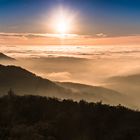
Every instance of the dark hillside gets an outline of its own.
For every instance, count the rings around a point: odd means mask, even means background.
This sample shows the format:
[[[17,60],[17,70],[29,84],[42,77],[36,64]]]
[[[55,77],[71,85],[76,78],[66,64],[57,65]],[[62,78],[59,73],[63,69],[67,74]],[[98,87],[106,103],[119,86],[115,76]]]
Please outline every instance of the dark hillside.
[[[0,139],[3,140],[140,140],[140,112],[133,111],[128,109],[121,106],[116,106],[116,107],[100,104],[102,103],[88,103],[84,101],[76,102],[69,100],[59,100],[55,98],[51,98],[36,96],[23,96],[9,95],[0,98]]]

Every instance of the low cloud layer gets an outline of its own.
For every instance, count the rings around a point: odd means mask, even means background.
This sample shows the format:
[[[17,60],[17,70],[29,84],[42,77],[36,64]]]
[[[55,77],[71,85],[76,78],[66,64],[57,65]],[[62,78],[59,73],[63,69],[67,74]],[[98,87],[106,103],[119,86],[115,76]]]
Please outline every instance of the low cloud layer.
[[[113,46],[115,45],[107,46],[64,46],[20,46],[8,45],[10,46],[0,45],[0,52],[17,59],[16,65],[19,65],[43,77],[48,78],[52,80],[59,81],[69,81],[80,82],[94,85],[95,84],[102,84],[103,80],[109,77],[116,76],[122,75],[120,76],[138,73],[140,70],[140,47],[137,45],[127,46],[123,45],[117,46],[119,45]]]
[[[58,34],[51,34],[45,33],[47,34],[28,33],[0,33],[0,44],[7,45],[45,45],[83,45],[118,45],[122,44],[125,45],[136,44],[140,44],[140,35],[132,35],[128,36],[112,37],[108,36],[104,33],[98,33],[94,36],[90,35],[86,35],[70,34],[66,34],[62,35]]]

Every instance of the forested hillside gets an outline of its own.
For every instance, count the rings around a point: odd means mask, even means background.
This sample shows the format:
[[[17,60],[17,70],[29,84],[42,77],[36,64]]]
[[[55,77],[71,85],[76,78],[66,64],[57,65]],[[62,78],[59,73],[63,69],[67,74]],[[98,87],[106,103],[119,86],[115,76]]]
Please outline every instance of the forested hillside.
[[[100,102],[96,103],[88,103],[84,101],[76,102],[69,100],[61,100],[54,98],[50,98],[38,96],[18,96],[11,93],[13,92],[9,92],[9,95],[4,96],[0,98],[0,139],[3,140],[140,140],[140,112],[131,110],[123,107],[119,105],[114,107],[113,106],[105,105]]]

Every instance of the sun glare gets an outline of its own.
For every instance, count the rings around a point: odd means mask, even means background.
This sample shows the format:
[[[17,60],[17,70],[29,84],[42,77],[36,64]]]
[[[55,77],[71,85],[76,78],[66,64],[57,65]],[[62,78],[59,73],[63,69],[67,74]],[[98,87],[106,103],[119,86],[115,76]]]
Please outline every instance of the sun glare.
[[[69,33],[70,29],[70,25],[67,23],[68,22],[63,19],[62,19],[57,23],[56,27],[56,31],[61,34],[65,34]]]
[[[52,18],[52,22],[51,26],[55,34],[60,34],[60,36],[65,35],[63,34],[67,35],[65,34],[71,34],[73,30],[74,26],[73,28],[74,23],[73,25],[75,14],[73,14],[69,12],[68,11],[68,10],[61,8],[59,9],[54,11],[53,14]]]

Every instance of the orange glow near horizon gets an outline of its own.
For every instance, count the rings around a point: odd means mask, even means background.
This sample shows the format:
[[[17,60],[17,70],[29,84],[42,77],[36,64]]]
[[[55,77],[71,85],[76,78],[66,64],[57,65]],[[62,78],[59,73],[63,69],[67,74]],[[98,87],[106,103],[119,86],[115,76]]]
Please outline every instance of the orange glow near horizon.
[[[140,36],[131,36],[113,37],[105,37],[101,38],[92,36],[81,35],[73,34],[43,34],[19,33],[0,33],[0,45],[137,45],[135,44],[139,45],[140,43]],[[62,41],[63,38],[63,43]]]

